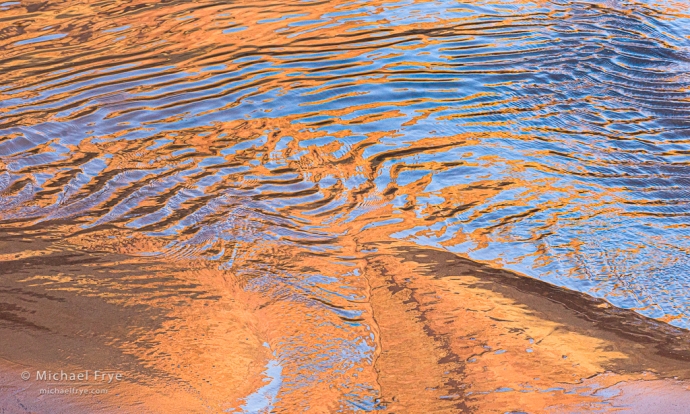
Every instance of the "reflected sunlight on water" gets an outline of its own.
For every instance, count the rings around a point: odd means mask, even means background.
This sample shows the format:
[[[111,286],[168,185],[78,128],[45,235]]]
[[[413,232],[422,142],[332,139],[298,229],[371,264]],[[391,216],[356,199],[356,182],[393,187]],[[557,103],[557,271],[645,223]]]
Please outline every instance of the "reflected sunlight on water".
[[[680,341],[665,348],[649,338],[666,358],[688,359],[685,329],[690,328],[690,74],[690,9],[685,2],[585,1],[293,1],[75,1],[67,2],[12,1],[0,4],[0,198],[1,319],[15,340],[28,345],[27,332],[41,331],[47,348],[55,333],[66,341],[55,354],[34,344],[21,355],[5,349],[0,357],[12,362],[35,360],[37,352],[46,365],[69,355],[78,367],[96,363],[71,351],[83,342],[86,350],[110,349],[103,358],[133,374],[129,396],[115,404],[151,404],[140,409],[175,411],[154,390],[164,390],[182,406],[234,412],[325,412],[387,409],[417,412],[438,403],[438,411],[513,408],[540,412],[558,403],[600,411],[597,389],[622,380],[604,373],[641,351],[632,342],[665,334]],[[563,294],[623,317],[631,332],[644,332],[630,343],[581,327],[568,334],[549,334],[577,325],[575,316],[557,320],[548,304],[481,287],[488,268],[510,270],[565,289]],[[477,262],[455,283],[406,256],[399,249],[418,249]],[[542,335],[553,341],[552,350],[538,355],[550,371],[523,364],[510,353]],[[81,327],[49,320],[51,315],[72,312],[75,306],[94,318]],[[670,362],[656,361],[655,374],[679,375]],[[573,345],[579,362],[566,361],[554,350]],[[600,375],[577,392],[561,384]],[[477,316],[465,307],[481,307],[492,301],[491,316]],[[476,369],[469,359],[492,351],[490,361]],[[650,365],[621,368],[637,380]],[[502,337],[502,346],[467,342],[472,335],[487,341]],[[408,352],[432,358],[414,364],[403,357]],[[512,323],[489,327],[503,313]],[[485,376],[507,364],[511,372]],[[404,375],[429,380],[411,384]]]

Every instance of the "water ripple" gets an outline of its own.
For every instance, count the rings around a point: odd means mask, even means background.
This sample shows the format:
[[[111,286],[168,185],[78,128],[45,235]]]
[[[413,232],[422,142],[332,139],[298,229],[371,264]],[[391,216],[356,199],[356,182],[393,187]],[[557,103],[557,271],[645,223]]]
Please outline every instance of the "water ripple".
[[[335,409],[370,409],[376,405],[377,389],[359,367],[373,358],[377,344],[362,268],[366,255],[356,248],[362,240],[400,238],[448,250],[594,296],[679,327],[689,328],[690,216],[690,15],[682,3],[617,1],[451,2],[445,1],[229,2],[131,2],[4,3],[0,17],[0,77],[0,227],[9,232],[62,228],[66,238],[118,231],[119,237],[148,237],[159,243],[147,253],[175,260],[208,260],[244,281],[246,289],[265,294],[269,308],[292,316],[306,311],[304,322],[284,322],[285,339],[270,345],[279,371],[272,407],[293,407],[309,381],[342,384]],[[323,333],[317,344],[305,326]]]

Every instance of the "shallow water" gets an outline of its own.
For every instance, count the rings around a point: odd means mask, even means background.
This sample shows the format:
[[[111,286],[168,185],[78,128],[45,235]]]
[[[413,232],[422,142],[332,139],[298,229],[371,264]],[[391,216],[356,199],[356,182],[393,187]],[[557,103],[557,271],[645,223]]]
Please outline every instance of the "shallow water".
[[[380,249],[375,242],[398,242],[442,249],[594,297],[683,329],[690,325],[690,9],[685,2],[525,2],[409,1],[222,1],[5,2],[0,6],[0,239],[9,246],[20,240],[52,243],[17,253],[6,246],[7,260],[75,250],[128,256],[141,274],[105,278],[82,269],[79,277],[52,273],[19,282],[129,307],[160,309],[211,298],[219,303],[257,300],[240,311],[263,317],[239,325],[256,334],[257,381],[232,406],[242,411],[314,409],[321,400],[326,410],[372,410],[382,408],[380,374],[371,368],[383,352],[369,267]],[[142,335],[139,342],[174,360],[172,348],[160,350],[161,339]],[[106,256],[94,262],[122,276],[121,259]],[[206,348],[193,363],[219,360],[225,345],[217,343],[213,355]],[[155,275],[190,269],[184,286]],[[153,331],[162,334],[177,330],[162,322]],[[200,312],[192,320],[223,319]],[[182,311],[167,318],[186,320],[191,315]]]

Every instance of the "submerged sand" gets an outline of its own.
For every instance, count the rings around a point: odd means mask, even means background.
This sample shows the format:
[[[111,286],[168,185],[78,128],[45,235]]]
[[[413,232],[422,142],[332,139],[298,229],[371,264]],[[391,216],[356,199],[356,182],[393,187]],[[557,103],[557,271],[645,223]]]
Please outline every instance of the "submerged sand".
[[[307,308],[299,304],[285,305],[243,288],[242,281],[208,263],[148,257],[119,253],[81,241],[80,247],[59,239],[27,240],[4,240],[0,246],[0,411],[10,413],[85,413],[100,412],[141,413],[252,412],[249,395],[260,399],[271,383],[271,346],[308,328]],[[604,301],[517,274],[489,267],[444,251],[392,242],[364,244],[364,277],[370,288],[369,303],[376,346],[371,364],[380,395],[379,408],[392,413],[614,412],[684,412],[690,405],[690,336],[687,331],[611,306]],[[99,387],[108,391],[101,395],[41,395],[42,382],[21,380],[22,371],[72,371],[97,369],[123,372],[124,380]],[[272,412],[288,412],[299,403],[300,394],[310,401],[309,412],[332,412],[338,392],[326,381],[317,381],[301,394],[278,391]],[[284,364],[282,376],[289,375],[290,364]]]

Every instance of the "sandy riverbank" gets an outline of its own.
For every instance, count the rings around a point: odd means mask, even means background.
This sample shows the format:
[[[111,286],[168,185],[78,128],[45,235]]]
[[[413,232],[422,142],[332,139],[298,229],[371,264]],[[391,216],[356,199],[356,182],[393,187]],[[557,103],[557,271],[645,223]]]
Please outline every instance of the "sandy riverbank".
[[[265,387],[271,351],[266,347],[299,332],[293,325],[307,309],[295,304],[290,312],[277,312],[278,304],[245,289],[230,274],[198,263],[175,262],[111,252],[86,245],[79,248],[57,241],[16,241],[2,243],[0,351],[0,408],[9,413],[34,412],[74,413],[83,412],[235,412],[249,409],[246,398]],[[365,255],[364,276],[369,284],[372,328],[377,343],[372,367],[386,413],[459,412],[497,413],[512,412],[650,412],[651,406],[675,413],[690,405],[686,381],[690,376],[690,336],[686,331],[613,307],[605,302],[519,275],[481,265],[446,252],[393,243],[377,243],[363,247],[373,253]],[[41,382],[21,380],[21,372],[39,370],[112,370],[124,373],[124,381],[100,387],[109,391],[99,395],[40,395]],[[325,397],[334,391],[324,382],[313,391]],[[329,412],[333,406],[313,404],[311,412]],[[98,383],[81,387],[99,389]]]

